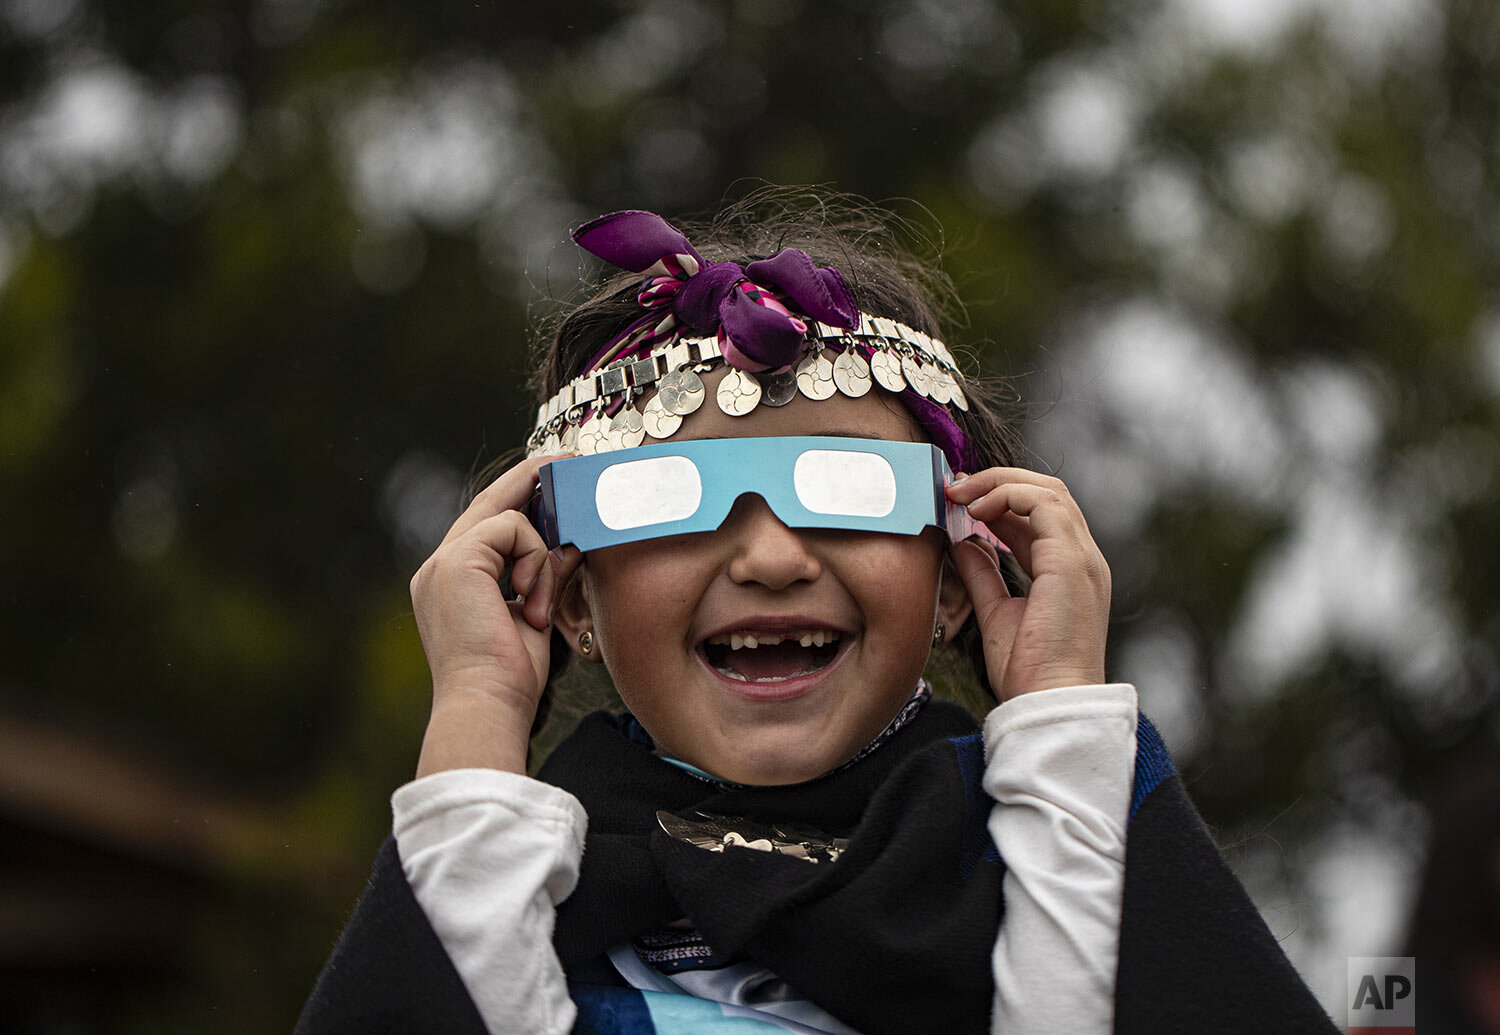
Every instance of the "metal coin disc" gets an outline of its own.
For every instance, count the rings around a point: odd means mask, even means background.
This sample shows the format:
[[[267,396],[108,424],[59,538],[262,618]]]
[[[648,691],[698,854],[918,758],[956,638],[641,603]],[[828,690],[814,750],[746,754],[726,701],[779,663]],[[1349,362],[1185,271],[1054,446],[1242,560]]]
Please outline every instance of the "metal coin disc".
[[[586,420],[579,430],[576,444],[578,452],[585,455],[593,454],[600,451],[601,441],[606,430],[596,412]]]
[[[658,394],[647,403],[642,414],[642,421],[645,432],[656,439],[665,439],[676,433],[683,423],[683,417],[665,409]]]
[[[579,430],[577,426],[572,424],[566,424],[560,438],[561,451],[571,453],[578,452],[577,445],[578,434]]]
[[[761,402],[766,405],[777,407],[787,404],[796,396],[798,388],[797,376],[791,369],[774,374],[761,376],[762,396]]]
[[[825,400],[833,395],[837,390],[834,380],[833,364],[820,352],[807,355],[798,365],[796,377],[798,389],[807,397],[814,400]]]
[[[869,392],[872,386],[869,363],[851,347],[840,353],[833,365],[833,376],[836,387],[845,395],[852,398],[858,398]]]
[[[667,373],[657,381],[658,396],[661,400],[663,408],[670,413],[680,416],[686,416],[697,410],[702,404],[706,395],[705,387],[699,375],[690,369],[679,369]]]
[[[969,404],[961,387],[955,380],[953,390],[953,404],[966,413],[969,409]]]
[[[904,390],[907,386],[902,374],[899,360],[888,352],[876,351],[870,359],[871,373],[875,381],[891,392],[898,393]]]
[[[904,377],[909,386],[924,396],[930,396],[931,392],[929,381],[923,368],[915,359],[909,356],[904,356],[901,360],[901,369]]]
[[[956,378],[952,372],[945,369],[942,374],[950,405],[959,405],[962,394]],[[963,409],[967,407],[966,401],[961,404]]]
[[[618,448],[631,448],[641,444],[645,436],[645,432],[641,413],[628,404],[612,418],[610,425],[610,437],[619,443]]]
[[[752,374],[734,368],[719,383],[717,391],[717,401],[722,411],[733,416],[742,416],[750,413],[758,406],[762,393],[760,384]]]
[[[554,432],[548,435],[541,447],[541,455],[553,455],[563,451],[559,435]]]
[[[929,388],[929,396],[934,402],[946,406],[952,402],[952,381],[940,367],[929,365],[924,368]]]

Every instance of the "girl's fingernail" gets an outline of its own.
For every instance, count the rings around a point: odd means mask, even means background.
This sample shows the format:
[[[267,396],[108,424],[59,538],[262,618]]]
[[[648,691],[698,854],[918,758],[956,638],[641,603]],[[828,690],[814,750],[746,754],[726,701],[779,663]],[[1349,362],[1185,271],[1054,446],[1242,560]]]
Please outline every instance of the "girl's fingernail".
[[[564,561],[563,555],[561,546],[550,551],[551,556],[561,565]]]

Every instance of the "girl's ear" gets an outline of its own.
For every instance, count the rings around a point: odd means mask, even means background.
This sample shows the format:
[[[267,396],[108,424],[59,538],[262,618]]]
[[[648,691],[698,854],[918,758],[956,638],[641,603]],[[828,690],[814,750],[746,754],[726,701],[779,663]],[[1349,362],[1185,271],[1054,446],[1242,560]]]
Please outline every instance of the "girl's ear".
[[[586,661],[602,662],[602,651],[595,638],[593,619],[586,587],[586,564],[580,564],[574,571],[568,582],[559,592],[553,614],[554,627],[564,638],[575,653]],[[591,649],[582,649],[586,642]]]
[[[943,638],[945,642],[951,642],[972,612],[972,605],[961,577],[948,549],[944,548],[938,595],[936,618],[944,630]]]

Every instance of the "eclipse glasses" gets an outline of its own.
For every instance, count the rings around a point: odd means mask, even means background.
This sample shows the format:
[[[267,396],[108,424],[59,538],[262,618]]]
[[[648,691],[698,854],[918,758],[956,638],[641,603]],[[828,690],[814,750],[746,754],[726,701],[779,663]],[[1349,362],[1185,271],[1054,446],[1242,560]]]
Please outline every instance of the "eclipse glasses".
[[[947,502],[943,488],[954,479],[942,451],[930,444],[843,437],[795,436],[681,440],[558,460],[541,467],[532,519],[550,548],[571,544],[584,551],[666,536],[717,530],[742,494],[760,495],[778,519],[790,528],[820,528],[916,535],[928,527],[941,528],[954,543],[977,534],[1004,551],[1005,547],[962,506]]]

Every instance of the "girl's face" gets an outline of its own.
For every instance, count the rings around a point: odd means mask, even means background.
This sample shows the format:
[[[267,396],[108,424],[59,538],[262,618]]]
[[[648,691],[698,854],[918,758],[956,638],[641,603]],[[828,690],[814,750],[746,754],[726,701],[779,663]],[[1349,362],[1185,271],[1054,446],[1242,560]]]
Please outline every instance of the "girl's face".
[[[718,531],[656,539],[591,551],[581,568],[579,589],[559,606],[558,625],[572,643],[583,629],[592,629],[597,649],[626,705],[654,738],[660,751],[728,780],[751,784],[786,784],[809,780],[845,762],[881,732],[913,692],[929,654],[936,620],[955,631],[970,609],[956,575],[942,579],[945,539],[936,528],[917,536],[831,530],[794,530],[781,523],[758,496],[745,495]],[[723,368],[704,376],[709,398],[673,438],[838,435],[905,441],[926,440],[900,403],[876,390],[856,400],[840,395],[816,403],[799,395],[782,408],[763,405],[745,417],[726,416],[712,401]],[[733,641],[751,636],[760,644],[735,650]]]

